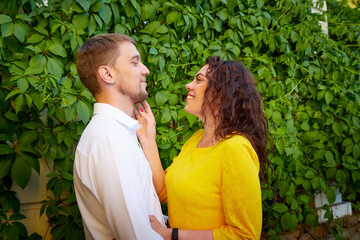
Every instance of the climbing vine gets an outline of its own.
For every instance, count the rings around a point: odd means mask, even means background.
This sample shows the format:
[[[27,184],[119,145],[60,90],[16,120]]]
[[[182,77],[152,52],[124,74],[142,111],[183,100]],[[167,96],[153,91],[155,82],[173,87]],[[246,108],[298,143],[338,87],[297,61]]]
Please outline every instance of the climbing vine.
[[[273,143],[269,156],[273,166],[268,169],[270,180],[261,184],[264,216],[263,227],[263,238],[277,239],[283,231],[292,231],[301,223],[317,226],[317,213],[312,202],[313,194],[318,191],[324,191],[330,203],[335,201],[334,189],[339,188],[344,200],[351,202],[354,209],[360,210],[360,90],[360,11],[358,5],[351,9],[345,1],[328,0],[326,14],[311,13],[312,0],[248,0],[244,1],[234,0],[100,0],[49,0],[46,7],[41,0],[5,0],[0,2],[0,71],[1,75],[0,98],[0,220],[0,237],[7,239],[39,239],[43,237],[36,233],[29,234],[21,221],[25,217],[20,210],[20,202],[12,187],[14,184],[26,189],[32,174],[41,174],[40,163],[44,163],[48,171],[48,197],[42,201],[41,214],[46,214],[53,239],[84,239],[81,219],[74,192],[72,171],[75,148],[81,134],[91,117],[94,99],[81,83],[77,75],[75,66],[77,49],[90,37],[102,33],[114,32],[127,34],[134,38],[144,63],[151,71],[148,81],[149,101],[157,122],[157,140],[163,167],[168,167],[185,142],[200,125],[199,120],[183,111],[187,91],[184,86],[192,79],[207,57],[217,55],[224,59],[237,59],[252,71],[264,100],[264,110],[269,120]],[[319,21],[328,21],[329,35],[322,33]],[[331,220],[332,215],[328,207],[326,216]]]

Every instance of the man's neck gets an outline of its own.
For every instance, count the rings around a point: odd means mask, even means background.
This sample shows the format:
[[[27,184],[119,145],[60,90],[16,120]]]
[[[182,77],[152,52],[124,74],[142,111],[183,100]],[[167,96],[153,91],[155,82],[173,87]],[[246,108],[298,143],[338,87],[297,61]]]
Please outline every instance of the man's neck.
[[[96,102],[99,103],[103,103],[108,104],[120,110],[126,114],[131,117],[133,116],[133,104],[131,98],[127,96],[118,94],[115,96],[111,94],[98,94],[100,95],[96,96]]]

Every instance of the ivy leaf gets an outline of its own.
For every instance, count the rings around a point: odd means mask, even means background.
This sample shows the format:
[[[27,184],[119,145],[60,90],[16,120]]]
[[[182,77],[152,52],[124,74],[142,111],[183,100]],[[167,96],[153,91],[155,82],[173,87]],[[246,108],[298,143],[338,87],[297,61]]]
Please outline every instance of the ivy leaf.
[[[82,8],[83,8],[87,13],[90,7],[90,3],[91,4],[89,1],[85,0],[76,0],[77,4],[78,2]]]
[[[14,107],[16,114],[20,111],[21,108],[24,101],[24,95],[22,94],[20,94],[15,98],[14,103]]]
[[[27,34],[27,30],[21,25],[17,23],[15,24],[14,25],[14,34],[17,39],[22,43],[25,41],[25,35]]]
[[[14,240],[19,239],[19,232],[17,228],[13,225],[9,224],[8,226],[7,224],[7,232],[6,236],[8,240]]]
[[[0,161],[0,179],[3,179],[10,171],[12,164],[13,160],[10,158],[5,158],[1,157],[3,158]],[[1,155],[3,155],[1,147],[2,143],[0,146],[0,151]]]
[[[88,31],[89,36],[90,36],[95,32],[96,28],[96,24],[95,20],[93,16],[90,16]]]
[[[8,23],[12,21],[12,18],[7,15],[1,14],[0,15],[0,24]]]
[[[28,88],[29,86],[29,84],[27,80],[23,78],[19,78],[17,81],[17,86],[18,86],[20,91],[24,93]]]
[[[111,2],[110,5],[113,13],[114,19],[114,23],[119,23],[120,21],[120,15],[119,11],[120,13],[119,4],[117,3]]]
[[[196,116],[191,114],[188,114],[186,115],[189,122],[190,127],[194,124],[197,118]]]
[[[333,98],[333,95],[328,91],[326,91],[325,96],[325,100],[328,105],[332,102]]]
[[[100,2],[102,1],[98,1],[93,5],[91,7],[91,12],[98,12],[104,4],[105,3]]]
[[[336,199],[336,195],[335,194],[332,190],[328,190],[327,192],[326,190],[326,197],[328,201],[330,204],[334,203]]]
[[[160,26],[157,30],[157,32],[163,34],[168,32],[168,28],[165,26]]]
[[[176,21],[177,21],[177,20],[180,15],[178,12],[179,11],[172,11],[166,16],[166,20],[167,24],[170,24]]]
[[[46,61],[45,57],[41,54],[40,54],[31,58],[30,63],[29,61],[29,66],[26,70],[24,74],[27,75],[33,74],[37,74],[42,73],[46,65]]]
[[[130,0],[131,3],[138,13],[141,15],[141,8],[139,4],[136,0]]]
[[[89,121],[90,117],[90,112],[88,107],[84,102],[80,100],[79,102],[78,100],[77,107],[77,113],[79,114],[80,118],[85,124]]]
[[[311,170],[307,170],[304,176],[305,176],[305,178],[311,179],[315,177],[315,173]]]
[[[64,179],[71,181],[73,181],[73,176],[69,173],[64,172],[64,173],[61,174]]]
[[[66,57],[67,55],[66,51],[63,46],[62,46],[59,44],[53,44],[49,46],[48,50],[54,54],[62,57]]]
[[[33,157],[28,154],[22,153],[21,155],[23,159],[27,162],[27,164],[31,167],[39,174],[40,174],[40,167],[39,160],[37,158]]]
[[[24,189],[28,183],[30,179],[31,175],[31,168],[25,161],[18,157],[17,157],[13,163],[11,173],[14,180],[22,189]]]
[[[353,153],[352,151],[354,159],[359,159],[360,155],[360,144],[355,144],[353,148]]]
[[[62,68],[58,65],[57,61],[51,58],[49,58],[47,63],[47,67],[50,73],[54,75],[60,79],[62,75]]]
[[[31,130],[23,132],[20,138],[19,143],[22,145],[28,145],[35,141],[38,137],[38,135],[37,130]]]
[[[4,116],[8,119],[15,122],[18,121],[19,121],[19,120],[16,114],[12,112],[9,111],[5,113]]]
[[[315,216],[312,214],[310,213],[306,215],[305,220],[305,224],[311,224],[313,227],[317,222]]]
[[[263,0],[256,0],[257,8],[260,9],[262,8],[264,4]]]
[[[340,169],[336,172],[336,174],[335,178],[337,182],[342,184],[346,182],[347,178],[345,173],[344,170]]]
[[[276,111],[274,111],[272,115],[272,118],[275,123],[279,125],[281,124],[282,120],[280,112]]]
[[[170,98],[169,99],[169,104],[173,106],[177,105],[179,99],[177,95],[175,94],[171,94]]]
[[[272,209],[280,213],[283,213],[288,211],[288,207],[284,204],[280,203],[277,203],[273,205]]]
[[[102,28],[102,21],[100,17],[98,16],[100,15],[95,14],[91,15],[95,17],[94,18],[100,28]]]
[[[27,218],[25,216],[19,213],[14,213],[10,216],[9,220],[12,221],[23,220],[21,219]]]
[[[281,224],[284,230],[289,229],[290,229],[291,232],[295,230],[295,229],[298,224],[297,218],[295,214],[287,212],[281,218]]]
[[[28,233],[26,228],[24,224],[20,222],[12,222],[12,225],[15,226],[15,227],[21,236],[26,237],[28,236]],[[12,218],[21,218],[18,220],[25,218],[27,218],[23,215],[18,213],[14,213],[10,218],[14,215],[16,215],[16,216]]]
[[[161,123],[166,123],[170,121],[171,119],[171,114],[169,109],[168,108],[164,108],[166,109],[163,109],[161,119]]]
[[[148,19],[150,17],[154,15],[155,15],[155,9],[152,4],[148,3],[147,3],[143,5],[142,4],[141,10],[142,14],[141,15],[141,19],[144,21]]]
[[[155,100],[158,106],[162,106],[168,99],[164,93],[162,92],[157,92],[155,96]]]
[[[343,131],[342,125],[338,122],[334,122],[332,125],[332,128],[334,132],[337,136],[341,136],[341,134]]]
[[[7,22],[9,23],[5,23],[1,25],[1,29],[2,37],[6,37],[11,36],[14,32],[14,24],[11,22]]]
[[[101,18],[102,18],[106,25],[108,25],[112,17],[112,12],[110,6],[106,4],[104,4],[99,11],[99,14]]]
[[[326,150],[325,153],[325,157],[327,161],[328,163],[329,161],[329,163],[334,161],[334,157],[333,153],[329,150]]]
[[[12,91],[6,96],[5,101],[18,94],[22,92],[19,90],[14,90]]]
[[[42,109],[44,105],[44,104],[43,100],[40,94],[36,93],[30,95],[32,98],[34,104],[40,112],[41,109],[42,111]]]

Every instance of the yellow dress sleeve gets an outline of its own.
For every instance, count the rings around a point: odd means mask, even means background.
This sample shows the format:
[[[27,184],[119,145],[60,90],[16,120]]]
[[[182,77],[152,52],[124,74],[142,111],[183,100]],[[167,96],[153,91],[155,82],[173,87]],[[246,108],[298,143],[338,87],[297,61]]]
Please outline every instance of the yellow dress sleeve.
[[[260,183],[258,175],[259,169],[258,159],[256,153],[247,139],[239,136],[235,136],[228,140],[221,152],[222,169],[221,188],[221,195],[225,220],[225,225],[213,230],[213,236],[215,240],[230,239],[260,239],[262,224],[262,208]]]

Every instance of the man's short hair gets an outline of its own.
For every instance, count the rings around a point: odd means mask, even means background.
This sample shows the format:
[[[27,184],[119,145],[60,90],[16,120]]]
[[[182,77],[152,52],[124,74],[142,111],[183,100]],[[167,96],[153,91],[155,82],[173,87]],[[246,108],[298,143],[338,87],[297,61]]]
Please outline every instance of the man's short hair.
[[[97,35],[87,40],[79,50],[77,54],[77,60],[76,65],[77,71],[81,81],[88,89],[94,97],[101,91],[97,78],[97,72],[100,66],[106,65],[112,67],[115,63],[119,56],[119,43],[126,42],[132,42],[135,46],[135,41],[130,37],[123,34],[112,33],[110,34],[103,34]]]

